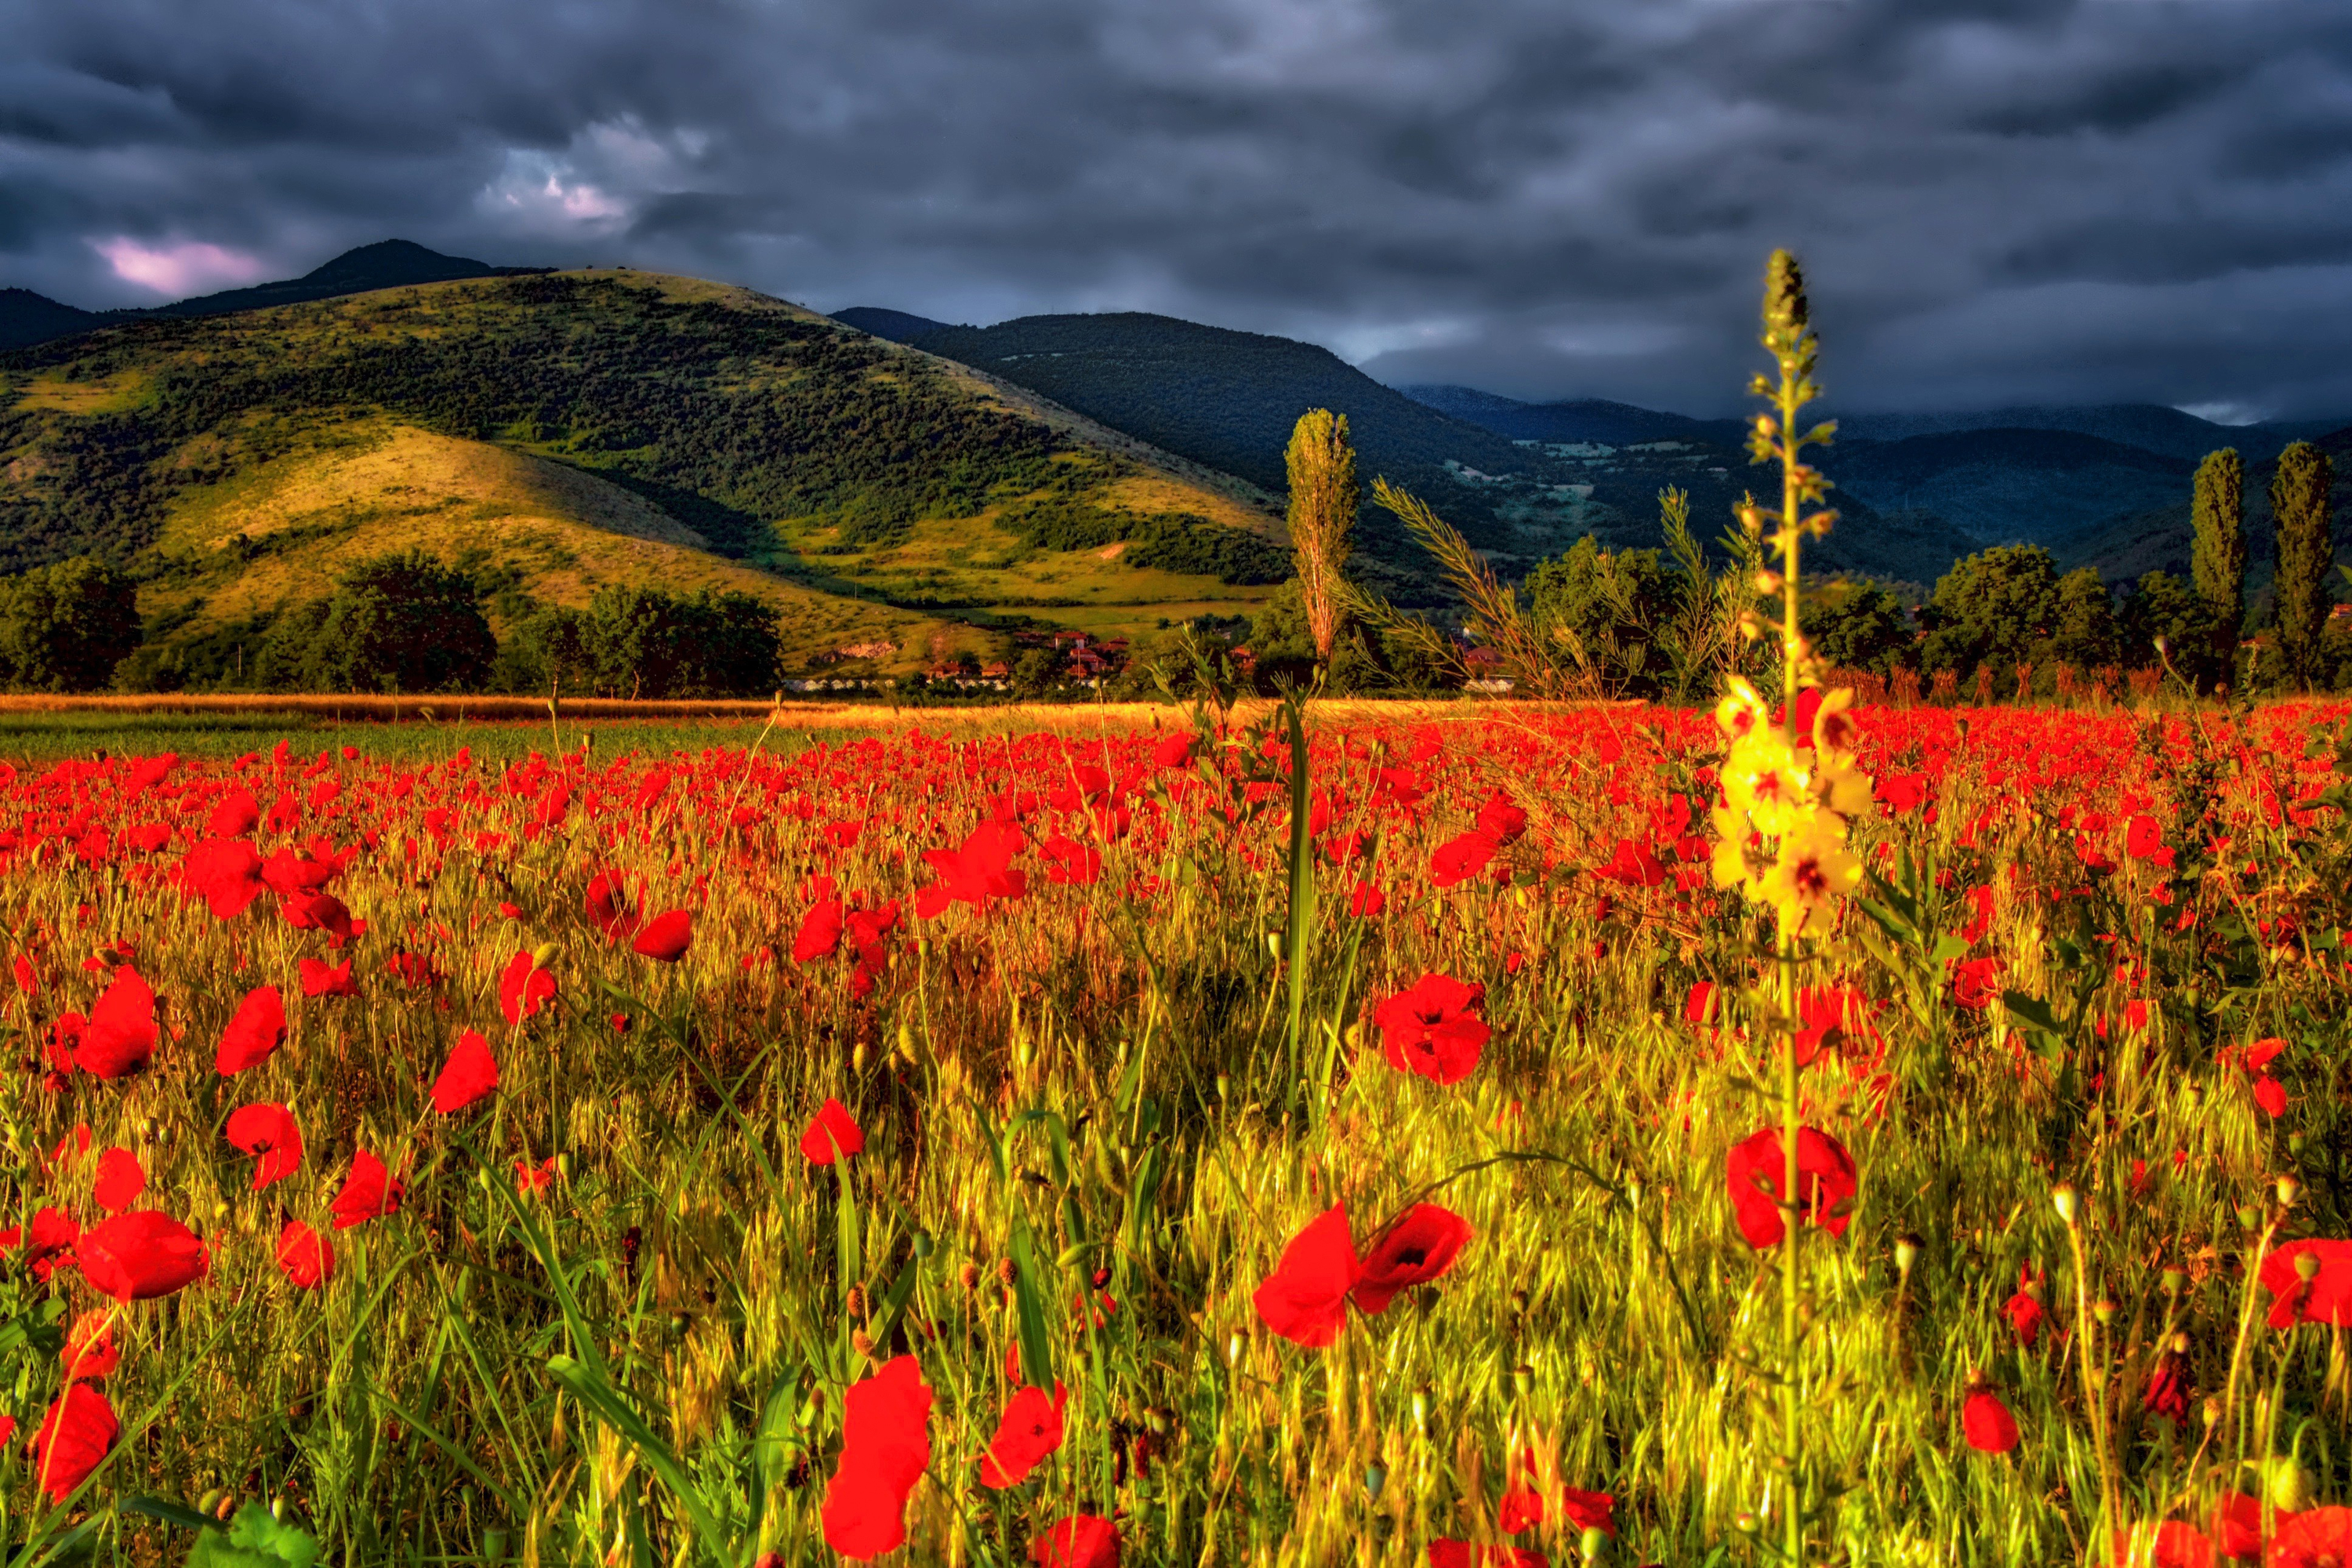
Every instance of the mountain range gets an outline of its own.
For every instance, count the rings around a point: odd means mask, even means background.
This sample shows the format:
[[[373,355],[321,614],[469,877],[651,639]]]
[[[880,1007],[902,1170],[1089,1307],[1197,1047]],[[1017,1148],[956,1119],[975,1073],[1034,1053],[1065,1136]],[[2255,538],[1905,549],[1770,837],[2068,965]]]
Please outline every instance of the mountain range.
[[[825,317],[743,289],[639,271],[499,267],[393,239],[347,253],[301,277],[140,310],[81,311],[22,289],[0,289],[0,570],[95,550],[137,568],[150,629],[199,668],[221,664],[344,562],[412,543],[471,562],[509,616],[537,601],[580,602],[604,582],[742,587],[777,604],[792,649],[824,665],[845,646],[893,650],[868,663],[903,668],[947,647],[997,651],[1023,621],[1127,634],[1192,616],[1248,614],[1286,573],[1283,448],[1298,413],[1321,405],[1348,415],[1360,468],[1423,496],[1507,576],[1590,534],[1609,547],[1655,545],[1660,490],[1684,489],[1700,536],[1718,534],[1760,475],[1747,463],[1743,425],[1593,399],[1531,404],[1460,386],[1384,386],[1317,345],[1137,312],[1034,316],[978,328],[872,307]],[[2352,431],[2331,420],[2223,427],[2171,407],[2132,405],[1848,416],[1822,458],[1843,522],[1808,558],[1822,569],[1928,586],[1960,555],[1991,543],[2032,542],[2119,582],[2156,567],[2186,570],[2189,475],[2204,452],[2230,444],[2247,456],[2254,580],[2267,577],[2268,513],[2261,490],[2284,443],[2307,437],[2352,459]],[[1365,509],[1356,570],[1401,603],[1441,603],[1430,567],[1383,512]]]

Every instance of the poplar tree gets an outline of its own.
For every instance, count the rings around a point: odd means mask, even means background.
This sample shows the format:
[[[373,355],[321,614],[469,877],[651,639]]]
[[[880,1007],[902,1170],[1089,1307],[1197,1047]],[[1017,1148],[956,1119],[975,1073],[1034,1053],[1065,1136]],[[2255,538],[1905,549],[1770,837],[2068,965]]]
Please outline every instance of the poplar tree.
[[[1349,538],[1361,500],[1346,416],[1314,408],[1297,419],[1286,455],[1289,497],[1287,515],[1302,603],[1318,663],[1328,664],[1341,613],[1341,571],[1349,553]]]
[[[2276,535],[2276,572],[2274,592],[2281,647],[2293,679],[2307,681],[2329,605],[2324,580],[2333,557],[2331,492],[2334,479],[2332,459],[2321,449],[2306,442],[2295,442],[2282,451],[2269,491]]]
[[[2243,470],[2240,454],[2232,447],[2209,453],[2198,469],[2194,479],[2192,579],[2197,592],[2210,610],[2214,625],[2215,651],[2224,669],[2233,668],[2243,616],[2243,594],[2247,548],[2242,518]]]

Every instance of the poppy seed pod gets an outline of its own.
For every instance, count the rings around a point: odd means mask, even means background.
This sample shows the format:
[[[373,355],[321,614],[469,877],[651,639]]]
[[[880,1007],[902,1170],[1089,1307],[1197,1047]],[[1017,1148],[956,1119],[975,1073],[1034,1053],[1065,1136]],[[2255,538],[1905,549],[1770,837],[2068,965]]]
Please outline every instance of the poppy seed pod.
[[[2052,1191],[2052,1200],[2058,1215],[2063,1223],[2072,1228],[2077,1222],[2079,1205],[2079,1194],[2071,1184],[2061,1184]]]
[[[2276,1181],[2275,1191],[2278,1203],[2284,1207],[2293,1207],[2299,1199],[2303,1191],[2303,1184],[2293,1173],[2280,1174]]]
[[[2262,1216],[2259,1211],[2252,1205],[2241,1205],[2236,1212],[2236,1216],[2242,1228],[2250,1232],[2259,1229]]]
[[[2303,1251],[2295,1254],[2293,1259],[2294,1271],[2299,1279],[2306,1284],[2317,1277],[2323,1266],[2323,1260],[2317,1253],[2311,1251]]]
[[[1589,1564],[1601,1562],[1605,1557],[1609,1544],[1609,1537],[1599,1527],[1588,1527],[1581,1533],[1579,1544],[1580,1556],[1583,1563]]]
[[[1367,1465],[1364,1474],[1365,1491],[1368,1499],[1376,1501],[1381,1496],[1387,1476],[1386,1466],[1375,1461]]]
[[[1899,1274],[1906,1278],[1916,1265],[1922,1243],[1916,1235],[1906,1233],[1896,1238],[1894,1252]]]
[[[561,951],[559,945],[551,942],[542,943],[533,950],[531,956],[532,969],[537,970],[550,970]]]
[[[2178,1296],[2185,1288],[2187,1281],[2186,1271],[2177,1266],[2168,1266],[2162,1270],[2161,1279],[2164,1291],[2168,1296]]]

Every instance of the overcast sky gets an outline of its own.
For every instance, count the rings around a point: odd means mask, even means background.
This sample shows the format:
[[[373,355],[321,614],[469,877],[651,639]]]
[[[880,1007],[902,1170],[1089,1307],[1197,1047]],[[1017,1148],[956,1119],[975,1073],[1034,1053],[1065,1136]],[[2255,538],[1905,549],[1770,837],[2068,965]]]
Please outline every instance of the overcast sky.
[[[1809,264],[1832,401],[1850,409],[2152,400],[2225,416],[2352,414],[2352,2],[2322,0],[0,0],[0,279],[88,307],[146,302],[304,271],[348,246],[396,236],[498,263],[624,262],[736,280],[824,310],[873,303],[974,323],[1033,312],[1139,309],[1319,341],[1387,382],[1444,379],[1526,397],[1599,395],[1706,414],[1736,405],[1751,363],[1756,283],[1769,247],[1790,244]]]

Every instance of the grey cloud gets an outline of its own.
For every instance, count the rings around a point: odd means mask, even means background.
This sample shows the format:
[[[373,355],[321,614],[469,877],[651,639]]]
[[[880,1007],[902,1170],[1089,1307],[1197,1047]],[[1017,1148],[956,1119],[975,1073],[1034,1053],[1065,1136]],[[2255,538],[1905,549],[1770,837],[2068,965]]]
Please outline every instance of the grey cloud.
[[[1811,267],[1833,382],[1887,405],[2138,398],[2352,414],[2351,336],[2352,13],[2335,0],[1860,0],[1724,5],[1706,0],[622,0],[549,5],[504,1],[0,0],[0,278],[86,305],[150,298],[109,275],[92,240],[205,241],[257,252],[281,275],[393,233],[499,262],[617,260],[721,275],[823,308],[873,302],[970,321],[1034,310],[1138,308],[1374,349],[1367,368],[1391,379],[1456,379],[1524,395],[1603,395],[1710,412],[1736,399],[1751,355],[1753,297],[1764,251],[1790,243]]]

